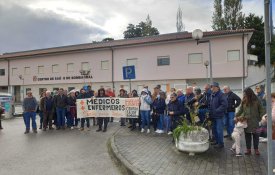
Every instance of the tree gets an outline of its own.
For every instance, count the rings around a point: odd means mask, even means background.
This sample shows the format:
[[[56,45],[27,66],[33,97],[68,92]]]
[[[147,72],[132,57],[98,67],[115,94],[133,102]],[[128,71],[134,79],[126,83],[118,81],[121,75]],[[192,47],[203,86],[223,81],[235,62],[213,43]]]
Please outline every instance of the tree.
[[[214,0],[214,12],[212,18],[212,28],[215,30],[233,30],[240,29],[244,28],[244,20],[245,16],[242,12],[242,0],[224,0],[224,4],[222,8],[222,0]]]
[[[105,38],[101,41],[105,42],[112,41],[114,40],[114,38],[108,37],[106,38]]]
[[[224,0],[224,21],[226,29],[230,30],[234,30],[243,28],[244,26],[244,16],[242,12],[241,13],[242,7],[242,0]]]
[[[215,30],[224,30],[225,28],[225,26],[223,16],[222,1],[223,0],[214,0],[214,12],[212,18],[212,28]]]
[[[249,29],[255,29],[255,30],[248,44],[248,51],[250,54],[257,55],[258,57],[258,64],[261,65],[265,63],[265,54],[264,35],[264,26],[263,17],[261,16],[256,16],[255,14],[251,14],[251,12],[246,18],[245,16],[244,24],[244,28]],[[252,45],[256,46],[254,47],[256,48],[251,48]]]
[[[123,32],[124,36],[124,38],[131,38],[147,36],[159,35],[159,32],[157,28],[153,27],[152,26],[152,22],[149,15],[148,15],[146,19],[146,22],[141,21],[138,25],[130,24],[127,26],[127,30]]]
[[[177,28],[177,32],[185,31],[184,30],[184,26],[182,20],[182,10],[180,6],[178,7],[177,18],[176,26]]]

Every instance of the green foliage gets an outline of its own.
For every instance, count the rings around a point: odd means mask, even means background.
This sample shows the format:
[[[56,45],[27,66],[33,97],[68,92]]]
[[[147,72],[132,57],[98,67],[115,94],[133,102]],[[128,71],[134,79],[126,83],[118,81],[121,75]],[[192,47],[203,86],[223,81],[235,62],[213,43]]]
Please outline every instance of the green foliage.
[[[130,24],[127,26],[127,30],[122,34],[124,34],[124,38],[130,38],[141,37],[148,36],[159,35],[159,32],[157,28],[153,27],[152,26],[152,22],[149,15],[148,14],[146,21],[146,22],[141,21],[138,25]]]
[[[241,12],[242,8],[242,0],[224,0],[224,5],[222,8],[222,0],[214,0],[214,12],[212,18],[212,28],[215,30],[233,30],[240,29],[244,27],[244,19],[245,17],[243,13]]]
[[[258,63],[259,65],[263,65],[265,62],[265,54],[264,35],[264,26],[263,17],[261,16],[256,16],[255,14],[251,14],[251,12],[246,18],[245,16],[244,24],[244,28],[249,29],[255,29],[255,30],[248,44],[248,53],[258,56]],[[252,44],[253,45],[255,45],[255,48],[251,49]]]
[[[105,38],[101,41],[105,42],[112,41],[114,40],[114,38],[106,37],[108,38]]]

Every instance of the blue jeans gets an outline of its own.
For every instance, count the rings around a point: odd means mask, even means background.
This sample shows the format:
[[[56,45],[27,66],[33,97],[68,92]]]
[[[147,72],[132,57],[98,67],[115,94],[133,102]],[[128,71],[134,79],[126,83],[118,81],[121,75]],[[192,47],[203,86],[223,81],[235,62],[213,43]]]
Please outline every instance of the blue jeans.
[[[57,117],[57,127],[64,127],[65,125],[65,117],[66,109],[65,108],[61,108],[57,107],[56,109]]]
[[[171,131],[171,120],[170,116],[166,115],[165,115],[164,119],[165,127],[165,131],[167,132]]]
[[[223,126],[224,128],[223,118],[214,118],[213,121],[213,127],[214,135],[216,142],[220,145],[224,145],[223,138]]]
[[[145,129],[144,128],[146,123],[149,130],[150,128],[150,111],[142,111],[141,109],[140,114],[141,112],[141,119],[142,121],[141,128]]]
[[[235,126],[234,120],[235,114],[235,112],[229,112],[225,114],[224,121],[224,125],[225,125],[227,129],[227,133],[230,137],[233,132],[233,130]]]
[[[163,124],[164,118],[164,114],[160,114],[159,117],[157,124],[157,129],[162,130],[163,130]]]
[[[32,129],[37,129],[36,120],[36,112],[24,112],[23,116],[25,125],[26,126],[26,130],[30,130],[30,118],[32,121]]]

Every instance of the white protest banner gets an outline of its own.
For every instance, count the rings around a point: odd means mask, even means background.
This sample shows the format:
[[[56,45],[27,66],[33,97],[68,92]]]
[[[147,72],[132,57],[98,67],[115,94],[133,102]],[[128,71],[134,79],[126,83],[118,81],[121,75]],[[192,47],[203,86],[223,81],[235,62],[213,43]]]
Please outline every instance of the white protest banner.
[[[92,117],[109,117],[122,118],[120,117],[127,118],[138,118],[139,112],[139,98],[88,98],[84,99],[77,99],[77,117],[79,118]]]

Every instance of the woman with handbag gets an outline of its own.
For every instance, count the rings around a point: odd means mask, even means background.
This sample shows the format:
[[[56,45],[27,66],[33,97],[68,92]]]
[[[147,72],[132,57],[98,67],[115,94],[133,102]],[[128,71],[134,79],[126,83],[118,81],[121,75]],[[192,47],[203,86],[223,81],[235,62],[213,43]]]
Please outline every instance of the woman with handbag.
[[[244,91],[243,97],[240,108],[236,115],[236,118],[241,117],[245,117],[247,120],[247,128],[244,129],[245,133],[245,138],[247,151],[244,153],[247,155],[251,155],[251,147],[252,137],[253,139],[253,145],[255,152],[256,155],[260,155],[260,153],[258,149],[259,141],[259,133],[258,135],[257,130],[259,127],[259,123],[264,112],[264,110],[260,102],[255,94],[251,88],[246,88]]]

